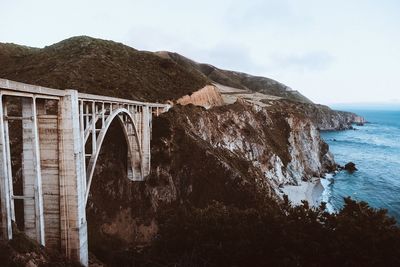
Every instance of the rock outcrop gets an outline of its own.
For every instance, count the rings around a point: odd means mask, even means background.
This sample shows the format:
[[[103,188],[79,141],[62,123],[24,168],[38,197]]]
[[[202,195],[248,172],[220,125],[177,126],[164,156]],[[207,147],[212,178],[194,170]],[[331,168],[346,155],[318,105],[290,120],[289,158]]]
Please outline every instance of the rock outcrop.
[[[176,102],[181,105],[185,105],[192,104],[198,106],[202,106],[206,108],[223,105],[225,103],[224,102],[221,95],[218,91],[216,87],[213,85],[208,85],[203,88],[197,91],[196,91],[189,95],[186,95],[178,99]]]
[[[350,173],[352,173],[358,170],[356,167],[356,164],[352,162],[350,162],[346,164],[343,169],[349,172]]]
[[[327,106],[316,104],[302,103],[290,101],[283,99],[279,100],[283,106],[296,113],[299,117],[311,120],[318,129],[322,131],[326,131],[343,130],[352,129],[352,124],[365,123],[365,119],[357,114],[350,112],[339,111],[333,110]],[[269,104],[274,105],[273,101],[268,101]]]
[[[320,130],[329,131],[344,130],[353,129],[352,124],[356,124],[361,127],[366,122],[364,118],[354,113],[350,112],[339,111],[333,110],[325,106],[320,105],[316,105],[319,111],[314,114],[320,114],[314,121]],[[313,117],[311,113],[310,115],[311,119]]]
[[[241,101],[230,106],[216,108],[209,112],[199,110],[195,112],[187,112],[182,108],[180,112],[186,115],[186,127],[193,134],[210,144],[215,148],[226,150],[248,161],[261,170],[265,178],[273,182],[276,186],[287,183],[297,183],[302,180],[307,180],[312,177],[320,177],[327,171],[333,169],[334,163],[327,146],[320,138],[318,130],[310,120],[298,117],[288,109],[284,111],[276,106],[264,108],[250,104],[245,101]]]

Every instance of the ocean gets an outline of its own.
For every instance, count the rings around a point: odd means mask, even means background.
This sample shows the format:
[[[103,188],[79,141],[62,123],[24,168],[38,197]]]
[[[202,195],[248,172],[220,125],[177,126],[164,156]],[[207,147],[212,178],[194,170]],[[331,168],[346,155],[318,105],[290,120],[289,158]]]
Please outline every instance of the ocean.
[[[326,202],[329,210],[334,211],[339,210],[343,205],[343,198],[349,196],[356,200],[368,202],[371,207],[378,208],[382,208],[387,209],[389,214],[397,219],[400,224],[400,111],[370,110],[349,110],[366,118],[368,123],[363,126],[354,126],[355,130],[327,132],[322,132],[323,139],[328,143],[337,163],[343,166],[350,161],[355,163],[358,170],[351,174],[346,171],[342,171],[332,177],[328,175],[327,179],[323,179],[322,183],[325,189],[323,195],[322,200]]]

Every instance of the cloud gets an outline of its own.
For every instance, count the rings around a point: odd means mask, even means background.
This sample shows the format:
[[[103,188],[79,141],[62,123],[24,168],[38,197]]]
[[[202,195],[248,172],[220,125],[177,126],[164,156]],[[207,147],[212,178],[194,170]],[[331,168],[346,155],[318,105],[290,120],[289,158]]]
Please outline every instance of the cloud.
[[[199,56],[197,60],[202,62],[209,63],[215,65],[216,67],[245,72],[255,73],[259,72],[263,69],[262,65],[258,64],[251,55],[250,51],[247,47],[237,44],[225,42],[221,42],[210,48],[205,50],[203,49],[198,49],[191,54]]]
[[[333,56],[327,52],[321,51],[313,51],[300,54],[291,54],[287,55],[281,54],[275,54],[271,56],[271,63],[269,64],[271,69],[289,70],[300,71],[322,71],[327,69],[330,67],[334,60]]]
[[[0,42],[10,42],[41,47],[74,35],[86,35],[118,41],[142,50],[167,50],[176,52],[200,62],[207,62],[218,67],[271,77],[303,92],[317,102],[343,101],[351,98],[366,101],[382,101],[399,97],[398,71],[400,67],[400,30],[399,1],[391,0],[380,1],[366,0],[345,1],[287,0],[218,0],[191,1],[177,0],[164,1],[158,0],[117,0],[113,1],[99,0],[80,1],[76,0],[65,1],[61,4],[48,0],[33,1],[25,0],[3,1],[0,5],[6,12],[0,16]]]
[[[188,45],[184,39],[180,38],[178,34],[171,32],[158,28],[149,26],[145,27],[132,27],[129,31],[124,41],[129,45],[137,49],[142,50],[154,51],[167,50],[175,50],[179,49]]]
[[[251,54],[251,49],[239,43],[230,41],[221,41],[214,44],[212,41],[207,42],[207,39],[202,42],[192,39],[180,38],[176,33],[155,28],[150,27],[140,28],[132,28],[129,33],[129,37],[125,42],[135,48],[152,51],[166,50],[172,52],[176,52],[198,62],[210,64],[220,68],[252,73],[258,73],[265,69],[265,68],[254,59]]]

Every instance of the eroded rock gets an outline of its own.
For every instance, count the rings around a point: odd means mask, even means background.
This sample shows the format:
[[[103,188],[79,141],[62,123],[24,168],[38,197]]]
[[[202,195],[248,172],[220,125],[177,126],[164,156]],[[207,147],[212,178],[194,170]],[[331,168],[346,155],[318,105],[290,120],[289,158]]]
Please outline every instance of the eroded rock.
[[[344,171],[345,170],[349,172],[352,173],[358,170],[356,167],[355,163],[351,162],[347,163],[344,167]]]

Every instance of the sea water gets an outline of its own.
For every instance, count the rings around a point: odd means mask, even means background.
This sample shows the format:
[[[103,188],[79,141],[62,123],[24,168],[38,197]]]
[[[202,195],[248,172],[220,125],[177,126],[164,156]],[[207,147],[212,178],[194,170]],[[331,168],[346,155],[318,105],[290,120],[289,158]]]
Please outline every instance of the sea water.
[[[351,173],[345,171],[341,171],[337,174],[333,176],[329,176],[322,183],[325,189],[323,196],[323,201],[327,202],[328,209],[335,211],[339,210],[343,205],[343,198],[349,196],[353,199],[368,202],[371,207],[378,208],[382,208],[387,209],[389,214],[397,219],[398,223],[400,222],[400,111],[370,110],[350,110],[364,117],[369,122],[362,126],[354,126],[355,130],[327,132],[322,132],[323,139],[328,143],[337,163],[343,166],[350,161],[355,163],[358,171]]]

